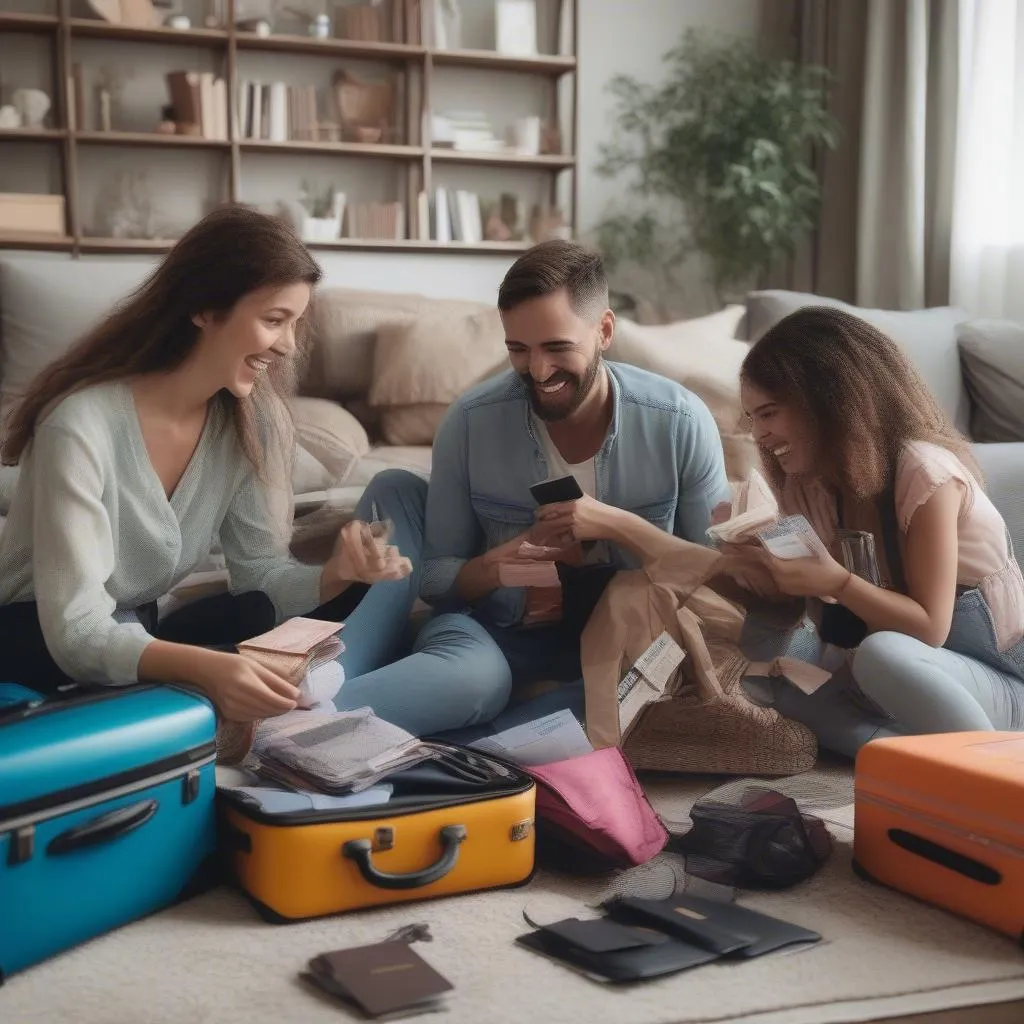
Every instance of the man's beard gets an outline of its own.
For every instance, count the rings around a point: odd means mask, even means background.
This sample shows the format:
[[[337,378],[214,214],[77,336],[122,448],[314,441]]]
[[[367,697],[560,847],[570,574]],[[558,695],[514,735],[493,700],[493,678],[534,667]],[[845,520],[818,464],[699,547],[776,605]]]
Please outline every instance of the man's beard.
[[[571,397],[566,400],[564,391],[559,393],[557,404],[545,400],[545,396],[538,389],[537,384],[529,372],[520,375],[529,392],[532,409],[539,418],[548,422],[556,422],[566,419],[579,409],[593,389],[598,377],[602,362],[602,353],[598,348],[592,361],[582,376],[559,370],[543,383],[551,384],[565,380],[571,390]]]

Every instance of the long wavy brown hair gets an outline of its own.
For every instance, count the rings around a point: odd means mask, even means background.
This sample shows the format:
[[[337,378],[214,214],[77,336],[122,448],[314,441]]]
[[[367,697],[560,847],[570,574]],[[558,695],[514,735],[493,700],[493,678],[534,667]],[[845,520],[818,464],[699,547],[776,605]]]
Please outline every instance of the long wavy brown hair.
[[[741,367],[741,378],[784,405],[796,408],[806,416],[820,452],[826,452],[832,478],[862,499],[873,499],[883,492],[890,481],[903,448],[911,441],[931,442],[952,452],[983,482],[968,441],[955,428],[901,349],[885,334],[867,322],[840,309],[824,306],[804,307],[781,320],[752,346]],[[774,454],[761,447],[761,461],[772,487],[779,493],[786,475]]]
[[[35,379],[9,419],[1,453],[4,464],[17,464],[41,419],[65,396],[91,385],[173,370],[185,363],[201,336],[192,318],[203,312],[225,317],[242,297],[260,288],[305,282],[313,288],[321,279],[321,269],[291,227],[282,220],[236,203],[220,206],[192,227],[176,244],[151,276],[60,358],[44,369]],[[233,418],[242,452],[263,477],[271,455],[288,461],[287,448],[294,434],[285,399],[294,392],[298,369],[304,357],[307,331],[301,321],[296,330],[297,358],[275,361],[267,372],[259,376],[249,397],[240,400],[223,389],[217,396]]]

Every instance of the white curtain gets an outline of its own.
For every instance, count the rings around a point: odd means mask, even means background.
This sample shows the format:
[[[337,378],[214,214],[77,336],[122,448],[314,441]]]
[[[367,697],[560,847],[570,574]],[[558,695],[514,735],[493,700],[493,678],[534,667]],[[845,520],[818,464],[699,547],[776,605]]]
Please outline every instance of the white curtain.
[[[1024,321],[1024,0],[868,0],[858,198],[856,300],[859,305],[909,309],[950,303],[965,308],[972,317],[1002,317]]]
[[[959,0],[959,75],[958,118],[951,246],[950,300],[968,309],[974,316],[1003,317],[1024,322],[1024,0]]]

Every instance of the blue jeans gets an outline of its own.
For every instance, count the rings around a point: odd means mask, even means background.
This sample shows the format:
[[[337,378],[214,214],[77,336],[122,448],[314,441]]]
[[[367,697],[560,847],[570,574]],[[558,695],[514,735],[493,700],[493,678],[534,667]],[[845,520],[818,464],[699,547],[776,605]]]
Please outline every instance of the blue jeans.
[[[521,684],[544,679],[578,684],[529,703],[495,723],[501,728],[568,706],[582,714],[578,635],[568,635],[558,628],[523,630],[492,628],[463,613],[446,613],[432,617],[412,640],[408,617],[419,590],[427,483],[404,470],[389,470],[375,476],[357,507],[356,516],[368,520],[375,502],[380,516],[394,522],[392,541],[413,562],[414,572],[406,580],[373,585],[347,619],[342,637],[347,648],[339,658],[347,676],[334,702],[339,711],[368,706],[379,716],[419,736],[476,728],[497,718],[509,702],[514,682]],[[491,730],[477,728],[451,737],[465,739]]]

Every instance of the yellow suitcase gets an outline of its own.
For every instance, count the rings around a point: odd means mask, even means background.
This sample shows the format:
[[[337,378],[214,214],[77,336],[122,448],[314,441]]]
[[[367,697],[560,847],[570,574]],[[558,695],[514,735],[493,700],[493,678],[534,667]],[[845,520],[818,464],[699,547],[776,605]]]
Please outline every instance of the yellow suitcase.
[[[535,785],[532,778],[518,767],[468,748],[450,748],[471,761],[500,767],[500,777],[483,784],[454,778],[431,762],[389,777],[395,792],[384,805],[346,810],[313,810],[267,813],[234,789],[221,789],[218,794],[222,846],[238,883],[265,919],[275,922],[291,921],[382,905],[523,884],[533,876],[535,843]]]

